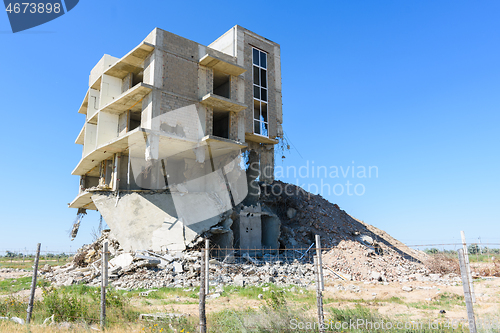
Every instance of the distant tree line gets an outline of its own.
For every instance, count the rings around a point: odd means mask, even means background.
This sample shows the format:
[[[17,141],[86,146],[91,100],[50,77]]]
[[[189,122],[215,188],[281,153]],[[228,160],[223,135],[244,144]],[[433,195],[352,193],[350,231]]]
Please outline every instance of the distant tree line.
[[[480,248],[478,244],[471,244],[467,247],[468,253],[469,254],[500,254],[500,249],[498,248],[488,248],[487,246],[481,247]],[[428,254],[437,254],[439,253],[444,254],[457,255],[457,251],[455,250],[440,250],[436,248],[427,248],[423,251]]]
[[[29,258],[34,258],[36,254],[26,254],[26,255],[20,252],[16,252],[6,251],[5,255],[2,257],[9,258],[24,258],[22,257]],[[72,256],[68,254],[63,253],[56,254],[58,253],[41,253],[40,255],[45,258],[64,258]]]

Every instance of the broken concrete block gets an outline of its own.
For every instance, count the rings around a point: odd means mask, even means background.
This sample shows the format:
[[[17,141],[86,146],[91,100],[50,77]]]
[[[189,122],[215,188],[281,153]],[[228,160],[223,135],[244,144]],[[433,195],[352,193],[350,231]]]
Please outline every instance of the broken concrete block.
[[[167,254],[163,255],[159,258],[163,259],[169,263],[173,261],[174,259],[171,255]]]
[[[245,281],[244,278],[242,274],[238,274],[233,278],[233,282],[235,286],[242,287],[246,286],[245,285]]]
[[[213,293],[215,294],[211,294],[206,297],[209,299],[214,299],[219,297],[222,295],[219,293]]]
[[[125,267],[133,263],[134,257],[129,253],[124,253],[110,260],[109,263],[110,267],[114,267],[118,266],[121,267]]]
[[[184,272],[183,266],[182,264],[178,262],[174,262],[174,272],[176,273],[180,273]]]
[[[372,237],[365,235],[359,235],[357,238],[360,242],[366,245],[373,245],[374,242]]]
[[[49,317],[44,320],[43,325],[49,324],[50,323],[48,322],[53,323],[55,322],[54,317],[55,319],[55,315],[53,313],[52,316]]]
[[[161,261],[162,260],[153,258],[151,259],[141,259],[141,260],[134,263],[133,265],[137,267],[135,268],[144,267],[154,267],[158,266],[161,262]]]
[[[153,292],[157,291],[157,289],[151,289],[153,290],[149,290],[144,292],[140,292],[140,296],[145,297],[149,296],[150,293]]]
[[[73,284],[74,280],[72,277],[69,277],[66,281],[61,284],[64,286],[71,286]]]
[[[216,265],[216,266],[220,265],[220,262],[216,259],[210,259],[209,261],[209,265]]]
[[[382,281],[382,275],[378,272],[372,272],[370,276],[371,279],[377,281]]]
[[[25,323],[26,322],[22,319],[17,317],[11,317],[10,319],[15,322],[19,324],[24,325]]]
[[[404,286],[403,285],[402,290],[408,292],[410,292],[414,289],[410,286]]]
[[[171,319],[174,318],[179,318],[187,316],[185,315],[187,314],[175,313],[156,313],[154,314],[140,314],[139,319],[140,320],[150,320],[154,321]],[[189,314],[186,315],[189,316]]]

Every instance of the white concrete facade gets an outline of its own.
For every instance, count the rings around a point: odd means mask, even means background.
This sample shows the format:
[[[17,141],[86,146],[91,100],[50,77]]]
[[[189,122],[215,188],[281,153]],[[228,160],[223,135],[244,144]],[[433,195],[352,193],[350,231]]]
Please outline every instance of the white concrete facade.
[[[75,143],[83,145],[82,158],[71,174],[81,176],[79,193],[69,206],[73,208],[99,210],[107,222],[126,245],[132,249],[183,249],[199,235],[214,225],[226,220],[225,213],[247,196],[246,176],[236,171],[242,151],[249,149],[257,152],[264,164],[273,164],[274,146],[282,135],[280,58],[279,45],[236,25],[211,44],[205,46],[157,28],[152,31],[141,43],[122,58],[104,55],[91,71],[89,77],[89,88],[78,111],[87,117]],[[148,209],[141,203],[146,193],[160,197],[169,197],[160,206],[173,205],[174,209],[151,208],[156,205],[148,200]],[[132,234],[154,215],[157,227],[134,238]],[[257,69],[255,54],[257,48],[264,55]],[[262,106],[259,116],[255,115],[256,93]],[[134,214],[116,214],[125,207],[133,208]],[[173,221],[178,221],[174,230],[166,226]],[[266,124],[264,133],[255,124]],[[200,214],[195,210],[196,205],[204,211]],[[272,176],[260,177],[269,182]]]

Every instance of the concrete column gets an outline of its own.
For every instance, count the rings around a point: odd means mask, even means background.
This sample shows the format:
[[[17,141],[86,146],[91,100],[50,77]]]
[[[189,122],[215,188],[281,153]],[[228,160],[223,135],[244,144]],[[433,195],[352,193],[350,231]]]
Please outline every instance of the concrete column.
[[[256,180],[260,175],[260,157],[258,152],[254,150],[250,150],[249,155],[248,161],[247,178],[248,190],[248,194],[244,202],[246,206],[252,205],[256,205],[260,196],[260,188],[258,183]]]
[[[213,109],[208,107],[207,106],[206,113],[206,130],[205,134],[208,135],[213,135]]]
[[[274,179],[274,146],[270,145],[264,145],[262,150],[260,154],[260,180],[270,184]]]
[[[128,73],[122,80],[122,93],[126,92],[126,91],[132,87],[133,79],[133,73]]]
[[[120,181],[119,177],[120,165],[121,153],[116,153],[118,154],[115,154],[114,164],[113,177],[113,191],[117,191],[119,188],[119,181]]]
[[[230,78],[230,99],[234,101],[238,101],[238,78],[234,76],[231,75]]]
[[[238,140],[238,114],[235,112],[230,112],[229,115],[229,139],[234,140]]]

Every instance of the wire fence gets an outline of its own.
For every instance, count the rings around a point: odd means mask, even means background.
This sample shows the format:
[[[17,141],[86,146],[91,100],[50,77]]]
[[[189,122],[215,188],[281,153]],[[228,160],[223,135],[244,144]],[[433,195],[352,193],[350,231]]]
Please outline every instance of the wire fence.
[[[313,253],[310,251],[314,244],[314,243],[307,247],[277,248],[278,249],[264,248],[259,249],[251,248],[246,249],[240,248],[221,248],[213,245],[210,252],[211,258],[222,262],[228,258],[236,259],[239,263],[247,261],[246,257],[254,258],[259,262],[292,262],[297,260],[311,263],[313,259]],[[377,251],[379,245],[382,250],[387,249],[392,250],[411,262],[421,262],[418,254],[423,252],[429,255],[440,253],[452,256],[457,256],[457,250],[463,246],[462,243],[445,243],[415,244],[405,245],[404,247],[388,244],[383,244],[375,242],[374,244],[365,244],[369,250]],[[31,269],[35,259],[34,251],[28,251],[20,249],[0,249],[0,268],[8,268]],[[467,245],[471,262],[490,261],[500,258],[500,243],[471,243]],[[57,266],[64,265],[72,261],[77,252],[69,252],[46,250],[40,252],[40,266],[46,265]],[[339,247],[335,246],[333,247],[323,247],[322,251],[329,252]],[[405,251],[404,248],[418,251],[416,257],[414,252]]]
[[[211,245],[209,249],[209,280],[213,283],[224,283],[221,276],[242,268],[232,264],[252,265],[256,267],[276,264],[278,268],[291,263],[311,264],[314,268],[314,272],[303,271],[303,276],[309,276],[309,284],[304,284],[300,278],[290,280],[291,273],[285,269],[273,271],[275,278],[266,282],[293,282],[280,291],[297,294],[300,289],[303,296],[297,296],[299,301],[314,297],[307,288],[318,284],[318,278],[314,275],[318,270],[314,260],[317,253],[314,241],[309,247],[249,249],[229,249]],[[97,290],[85,289],[82,295],[58,293],[47,286],[43,300],[39,299],[35,304],[34,322],[40,323],[53,315],[49,322],[68,321],[78,323],[83,327],[96,327],[99,322],[99,310],[96,306],[98,297]],[[143,321],[137,322],[139,312],[131,306],[122,292],[113,286],[116,276],[110,276],[111,288],[106,299],[108,310],[107,325],[141,325],[144,329],[153,332],[177,331],[183,325],[187,328],[199,330],[199,326],[188,317],[166,316],[145,316]],[[457,249],[462,248],[462,243],[422,244],[399,246],[369,242],[364,244],[360,242],[364,251],[373,251],[373,256],[385,256],[390,250],[394,254],[413,262],[421,262],[425,254],[417,249],[426,248],[428,254],[444,253],[452,257],[456,257],[456,250],[445,250],[441,248],[453,246]],[[471,262],[492,261],[500,259],[499,247],[500,243],[472,243],[467,245]],[[14,250],[5,250],[5,255],[0,258],[0,268],[20,268],[29,269],[33,264],[34,256],[24,254]],[[256,312],[235,311],[233,307],[228,307],[229,312],[223,314],[239,322],[246,330],[267,331],[272,332],[278,326],[256,325],[247,322],[249,317],[256,316]],[[61,253],[57,251],[41,251],[39,265],[62,266],[73,261],[74,253]],[[18,298],[18,291],[14,291],[0,297],[0,316],[4,315],[3,310],[14,314],[21,309],[25,310],[25,301]],[[263,297],[269,311],[276,310],[274,315],[283,310],[280,306],[287,303],[276,296],[280,290],[273,287],[267,290],[257,289],[266,296]],[[192,283],[180,283],[174,280],[169,286],[181,287],[178,293],[191,304],[197,302],[198,287]],[[300,308],[287,310],[287,320],[298,318],[303,321],[315,319],[311,314],[301,313]],[[162,297],[146,292],[145,296],[140,294],[143,288],[131,294],[143,303],[150,303]],[[325,263],[325,274],[329,279],[348,280],[343,274],[329,269]],[[351,251],[351,248],[323,247],[319,252],[326,256],[332,251]],[[221,313],[215,318],[209,318],[208,327],[215,330],[221,319]],[[65,308],[53,300],[66,298],[77,302]],[[207,296],[209,300],[216,294],[227,292],[211,285]],[[190,271],[196,280],[202,271],[192,267],[184,267],[184,271]],[[329,307],[326,312],[326,322],[336,319]],[[297,329],[280,326],[278,331],[297,331]],[[167,254],[148,252],[153,257],[161,258]],[[55,302],[47,308],[46,302],[51,299]],[[159,282],[151,280],[145,275],[144,282]],[[202,248],[192,250],[200,255]],[[290,285],[296,285],[298,289],[292,290]],[[168,300],[175,304],[179,301]],[[334,260],[343,260],[336,256]],[[154,268],[155,272],[162,269]],[[150,288],[147,283],[144,288]],[[257,282],[263,282],[257,278]]]

